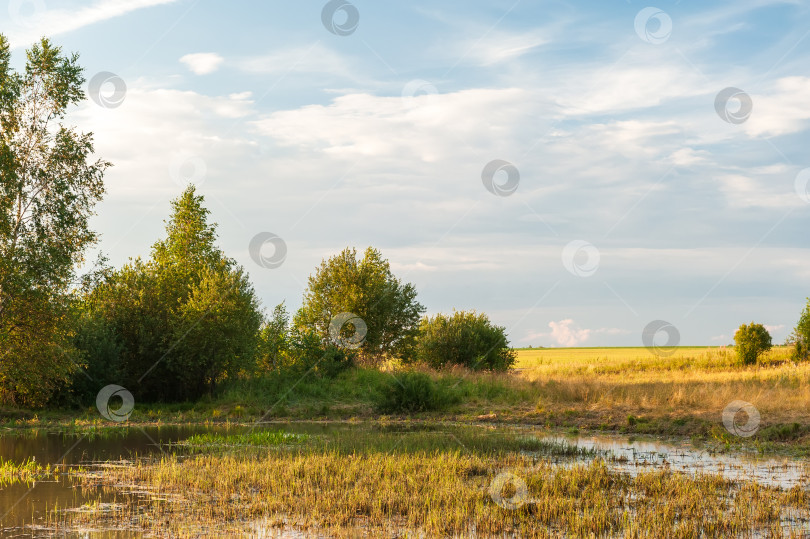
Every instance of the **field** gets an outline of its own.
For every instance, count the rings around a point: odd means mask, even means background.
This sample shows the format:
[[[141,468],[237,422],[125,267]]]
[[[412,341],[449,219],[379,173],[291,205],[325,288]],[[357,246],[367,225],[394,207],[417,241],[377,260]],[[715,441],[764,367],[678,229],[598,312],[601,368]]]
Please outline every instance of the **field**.
[[[810,530],[810,470],[801,458],[810,453],[810,364],[792,364],[786,348],[774,348],[759,366],[741,367],[730,349],[679,348],[669,357],[655,357],[643,348],[520,349],[514,371],[501,374],[421,371],[430,378],[437,409],[412,412],[379,412],[380,398],[406,379],[400,369],[354,368],[335,377],[272,377],[235,383],[207,401],[186,405],[137,407],[127,427],[100,422],[91,410],[5,418],[5,437],[26,437],[57,428],[69,440],[82,435],[108,444],[149,433],[134,455],[62,470],[84,495],[79,511],[48,511],[41,525],[52,531],[95,529],[145,532],[163,536],[211,536],[223,533],[262,536],[297,532],[341,536],[590,536],[721,537],[736,536],[799,537]],[[55,476],[56,469],[38,461],[2,464],[2,481],[26,483]],[[759,416],[752,430],[741,435],[723,423],[723,411],[733,400],[749,402]],[[165,425],[196,425],[201,431],[165,439]],[[733,416],[733,424],[750,424],[752,408]]]

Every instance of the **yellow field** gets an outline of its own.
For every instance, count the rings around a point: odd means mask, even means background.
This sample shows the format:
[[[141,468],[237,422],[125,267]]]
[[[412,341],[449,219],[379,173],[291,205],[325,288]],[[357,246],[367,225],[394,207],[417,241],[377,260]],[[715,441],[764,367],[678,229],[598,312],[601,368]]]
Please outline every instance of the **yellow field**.
[[[810,423],[810,363],[796,364],[789,360],[790,350],[786,347],[774,347],[757,366],[738,366],[733,349],[707,348],[679,348],[669,357],[656,357],[644,348],[521,349],[515,366],[521,379],[532,383],[539,396],[539,408],[549,410],[569,409],[572,413],[588,411],[609,416],[619,414],[638,414],[654,416],[693,415],[716,421],[730,402],[740,400],[753,404],[761,413],[763,425],[792,422]]]

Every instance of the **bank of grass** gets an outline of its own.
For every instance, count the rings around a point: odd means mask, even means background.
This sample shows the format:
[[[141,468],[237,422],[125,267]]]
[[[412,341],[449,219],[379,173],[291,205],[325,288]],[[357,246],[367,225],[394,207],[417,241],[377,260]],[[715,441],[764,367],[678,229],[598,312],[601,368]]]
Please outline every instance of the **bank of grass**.
[[[474,441],[463,437],[457,440],[421,432],[417,438],[391,432],[402,441],[392,447],[393,438],[377,433],[323,444],[315,443],[270,453],[205,454],[185,458],[167,457],[158,462],[138,462],[131,466],[106,469],[101,475],[84,476],[84,486],[138,492],[139,502],[52,517],[63,528],[121,526],[161,536],[195,536],[251,533],[255,536],[270,536],[279,529],[334,536],[385,536],[476,537],[621,536],[668,537],[791,536],[782,526],[802,527],[810,521],[810,494],[800,487],[784,491],[750,482],[735,482],[709,475],[692,477],[667,471],[643,472],[634,477],[610,470],[603,461],[565,466],[551,464],[565,449],[548,448],[542,459],[520,453],[536,441],[518,438]]]
[[[537,424],[573,432],[601,431],[633,434],[676,435],[713,439],[723,443],[745,443],[767,448],[768,444],[787,444],[810,451],[810,363],[793,364],[786,347],[774,347],[757,366],[739,366],[732,349],[708,348],[677,348],[670,356],[655,356],[643,348],[520,349],[514,371],[492,375],[456,369],[443,372],[421,371],[431,379],[430,405],[399,403],[390,396],[424,391],[402,391],[404,375],[395,366],[384,369],[355,368],[328,379],[309,374],[267,375],[253,380],[237,380],[226,385],[218,394],[194,403],[163,405],[137,405],[130,421],[137,424],[164,423],[201,423],[306,420],[373,420],[381,417],[457,421],[484,421]],[[6,417],[5,426],[28,428],[39,425],[60,425],[79,429],[103,429],[105,424],[93,406],[77,416],[74,412],[46,412],[29,417]],[[722,425],[723,408],[736,399],[751,403],[760,411],[761,427],[755,436],[745,439],[731,435]]]

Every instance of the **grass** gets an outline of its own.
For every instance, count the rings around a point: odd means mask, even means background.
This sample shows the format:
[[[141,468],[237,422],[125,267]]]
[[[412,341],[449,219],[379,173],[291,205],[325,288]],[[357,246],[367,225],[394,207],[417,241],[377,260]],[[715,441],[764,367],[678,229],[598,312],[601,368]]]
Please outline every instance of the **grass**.
[[[287,444],[298,443],[309,438],[305,435],[289,433],[281,431],[258,430],[252,432],[241,434],[226,435],[214,433],[195,434],[186,439],[182,444],[193,448],[215,448],[226,447],[230,448],[241,447],[266,447],[279,446],[283,444]]]
[[[524,537],[573,536],[723,537],[740,535],[787,536],[782,525],[806,525],[810,520],[810,495],[804,488],[782,489],[767,487],[749,481],[735,482],[711,475],[688,476],[664,470],[639,473],[634,477],[611,470],[603,459],[584,464],[557,465],[560,460],[577,455],[564,445],[542,445],[537,439],[478,430],[456,432],[455,440],[438,430],[380,430],[319,438],[269,453],[204,454],[183,458],[169,456],[158,462],[141,461],[130,466],[105,469],[103,473],[83,476],[83,487],[100,487],[117,492],[125,499],[127,491],[138,492],[138,503],[125,503],[103,510],[64,514],[52,517],[61,528],[127,526],[139,531],[165,536],[234,535],[252,532],[265,537],[270,532],[256,533],[256,526],[338,536],[369,536]],[[541,457],[526,453],[540,447]]]
[[[455,370],[406,375],[393,370],[351,369],[334,378],[269,376],[254,380],[233,382],[216,395],[197,403],[160,406],[137,405],[131,423],[248,423],[272,420],[368,421],[379,428],[365,434],[339,428],[305,436],[276,431],[194,436],[175,449],[186,454],[102,469],[101,473],[81,474],[82,485],[114,493],[118,504],[90,503],[85,511],[52,514],[53,523],[64,529],[112,526],[177,537],[205,535],[272,535],[272,529],[297,530],[307,534],[394,536],[533,536],[662,537],[791,536],[788,527],[810,526],[810,495],[805,485],[785,490],[713,475],[687,476],[666,469],[627,474],[611,468],[610,457],[571,446],[516,434],[506,435],[486,426],[445,432],[444,425],[464,423],[528,423],[574,433],[598,431],[692,436],[704,440],[709,451],[743,443],[766,453],[784,449],[800,454],[810,454],[810,363],[792,364],[784,347],[774,348],[757,366],[738,366],[732,350],[679,347],[670,357],[657,357],[640,348],[520,350],[515,371],[497,374]],[[91,408],[82,418],[62,412],[8,417],[5,427],[27,428],[51,425],[105,436],[108,427]],[[761,414],[760,428],[752,438],[739,438],[727,432],[722,423],[723,408],[734,399],[753,403]],[[39,472],[32,463],[4,471],[0,462],[0,477],[33,477]],[[403,394],[394,392],[400,382]]]
[[[52,474],[51,466],[44,466],[30,458],[20,463],[0,458],[0,485],[6,485],[11,483],[20,482],[32,483],[37,480],[48,479]]]
[[[366,420],[389,416],[419,419],[539,424],[570,432],[613,432],[696,437],[724,444],[739,443],[754,444],[761,449],[787,445],[800,452],[810,452],[810,363],[792,364],[787,347],[776,347],[755,366],[739,366],[732,349],[687,347],[677,348],[671,356],[657,357],[642,348],[520,349],[514,371],[500,374],[476,373],[458,369],[440,373],[425,371],[432,379],[429,391],[397,396],[397,389],[404,389],[399,372],[360,368],[348,370],[333,378],[269,375],[258,379],[233,381],[214,396],[197,402],[166,405],[137,405],[130,421],[135,424],[195,423],[199,424],[229,422],[251,424],[256,421],[289,420]],[[80,432],[102,430],[107,426],[93,406],[77,416],[76,412],[46,412],[6,418],[4,427],[29,428],[55,426]],[[748,439],[734,437],[722,425],[722,411],[733,400],[751,402],[761,414],[760,432]]]

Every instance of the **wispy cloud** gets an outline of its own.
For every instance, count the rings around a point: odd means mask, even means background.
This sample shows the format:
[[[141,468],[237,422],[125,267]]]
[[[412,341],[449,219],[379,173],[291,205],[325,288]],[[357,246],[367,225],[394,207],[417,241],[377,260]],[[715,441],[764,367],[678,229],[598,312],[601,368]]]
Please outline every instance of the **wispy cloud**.
[[[9,6],[9,14],[10,23],[6,31],[12,46],[18,48],[27,46],[43,36],[50,37],[77,30],[83,27],[120,16],[141,9],[159,5],[172,3],[178,0],[100,0],[90,5],[83,6],[77,2],[63,3],[58,8],[52,7],[54,3],[49,4],[32,2],[33,10],[14,9],[14,4]],[[27,3],[18,3],[22,5]]]

